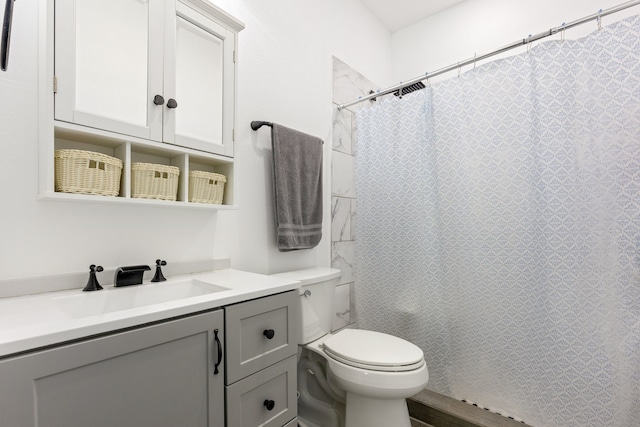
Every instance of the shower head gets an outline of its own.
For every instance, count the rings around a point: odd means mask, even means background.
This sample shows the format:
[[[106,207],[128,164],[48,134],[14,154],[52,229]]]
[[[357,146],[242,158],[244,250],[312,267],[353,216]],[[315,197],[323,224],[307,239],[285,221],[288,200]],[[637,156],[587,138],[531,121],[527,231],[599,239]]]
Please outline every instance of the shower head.
[[[397,96],[401,97],[409,93],[419,90],[423,89],[426,87],[424,83],[420,82],[418,82],[411,85],[404,87],[400,90],[396,90],[394,93],[395,96]]]

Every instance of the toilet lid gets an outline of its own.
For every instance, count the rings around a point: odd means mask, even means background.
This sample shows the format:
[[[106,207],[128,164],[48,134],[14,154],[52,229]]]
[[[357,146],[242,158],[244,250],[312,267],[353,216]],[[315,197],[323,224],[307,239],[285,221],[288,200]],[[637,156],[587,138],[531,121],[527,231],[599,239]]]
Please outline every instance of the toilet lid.
[[[350,329],[346,329],[327,339],[324,343],[324,350],[327,355],[343,363],[360,368],[383,371],[407,371],[417,369],[424,364],[423,353],[421,349],[415,345],[398,337],[373,331]]]

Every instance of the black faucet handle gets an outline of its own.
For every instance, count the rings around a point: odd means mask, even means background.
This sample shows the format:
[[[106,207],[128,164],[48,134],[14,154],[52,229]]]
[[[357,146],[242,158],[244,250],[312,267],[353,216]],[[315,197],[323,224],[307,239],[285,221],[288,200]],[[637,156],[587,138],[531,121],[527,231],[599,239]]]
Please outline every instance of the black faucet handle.
[[[162,271],[161,267],[167,265],[166,261],[164,260],[157,259],[156,262],[156,269],[154,277],[151,280],[151,282],[159,282],[166,281],[166,279],[163,274]]]
[[[90,273],[93,272],[102,272],[104,270],[102,266],[96,266],[95,264],[91,264],[89,268],[90,268]]]
[[[100,290],[104,288],[99,284],[96,276],[96,272],[102,272],[104,267],[93,264],[89,266],[90,271],[90,275],[87,283],[83,289],[83,291],[91,291]]]

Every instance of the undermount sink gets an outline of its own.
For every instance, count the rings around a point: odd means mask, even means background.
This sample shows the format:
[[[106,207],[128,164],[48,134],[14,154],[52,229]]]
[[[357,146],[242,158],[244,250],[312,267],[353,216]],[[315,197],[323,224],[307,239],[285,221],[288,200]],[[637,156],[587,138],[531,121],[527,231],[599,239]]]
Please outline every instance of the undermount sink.
[[[88,292],[67,296],[55,297],[54,300],[58,308],[68,315],[74,318],[92,316],[153,305],[229,290],[228,288],[219,286],[193,279],[186,280],[151,283],[118,288],[106,288],[101,291]]]

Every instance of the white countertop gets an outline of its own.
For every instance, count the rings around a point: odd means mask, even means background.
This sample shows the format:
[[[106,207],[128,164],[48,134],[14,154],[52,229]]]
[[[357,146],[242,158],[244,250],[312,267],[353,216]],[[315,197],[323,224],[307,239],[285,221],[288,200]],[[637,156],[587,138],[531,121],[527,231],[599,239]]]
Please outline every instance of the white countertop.
[[[230,269],[174,277],[153,286],[160,286],[188,279],[196,279],[207,284],[219,286],[228,289],[203,295],[147,305],[135,308],[125,308],[110,312],[93,314],[87,311],[98,298],[104,299],[108,292],[128,292],[132,294],[149,283],[120,288],[106,285],[102,291],[84,292],[80,289],[9,298],[0,299],[0,357],[90,336],[197,312],[299,288],[299,282],[289,279],[252,273]],[[61,307],[60,301],[76,295],[79,303],[77,313]]]

